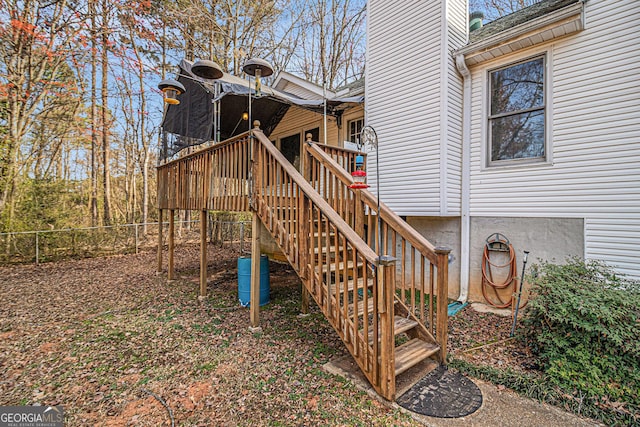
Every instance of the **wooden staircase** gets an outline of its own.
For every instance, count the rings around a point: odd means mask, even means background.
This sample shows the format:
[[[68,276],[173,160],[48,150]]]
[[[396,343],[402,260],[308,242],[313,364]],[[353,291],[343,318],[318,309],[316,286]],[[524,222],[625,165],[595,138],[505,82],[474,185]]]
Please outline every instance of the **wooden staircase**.
[[[251,210],[270,233],[303,282],[303,311],[311,296],[340,337],[366,377],[378,393],[390,400],[395,400],[397,377],[418,363],[430,358],[443,364],[446,360],[447,318],[447,272],[448,250],[434,247],[366,190],[352,190],[349,171],[356,152],[321,146],[310,142],[305,144],[304,175],[297,171],[258,128],[253,131],[158,167],[158,191],[159,209]]]

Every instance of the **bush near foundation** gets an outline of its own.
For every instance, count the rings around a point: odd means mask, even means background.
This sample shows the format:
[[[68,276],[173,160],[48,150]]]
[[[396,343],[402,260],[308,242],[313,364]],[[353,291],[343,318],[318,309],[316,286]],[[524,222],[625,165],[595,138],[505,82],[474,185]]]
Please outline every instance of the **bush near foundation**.
[[[534,352],[549,384],[587,405],[595,405],[617,413],[630,422],[640,422],[640,284],[616,275],[602,263],[571,259],[564,265],[545,263],[535,266],[531,275],[532,293],[529,305],[525,311],[521,332],[526,343]]]

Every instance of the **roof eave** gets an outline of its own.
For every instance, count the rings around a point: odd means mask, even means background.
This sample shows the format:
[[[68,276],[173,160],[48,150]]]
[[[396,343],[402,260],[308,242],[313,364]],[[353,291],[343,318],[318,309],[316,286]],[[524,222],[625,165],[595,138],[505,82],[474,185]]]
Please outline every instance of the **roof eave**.
[[[462,55],[469,66],[483,62],[529,47],[581,31],[584,27],[584,2],[579,2],[537,18],[468,45],[456,51],[455,56]]]

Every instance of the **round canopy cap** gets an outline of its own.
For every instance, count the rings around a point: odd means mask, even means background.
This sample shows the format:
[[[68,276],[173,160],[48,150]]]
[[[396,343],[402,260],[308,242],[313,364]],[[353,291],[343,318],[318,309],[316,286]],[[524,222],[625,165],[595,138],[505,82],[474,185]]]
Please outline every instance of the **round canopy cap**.
[[[223,72],[220,66],[214,62],[209,60],[198,60],[192,65],[191,70],[195,75],[201,78],[211,80],[219,79],[223,76]]]
[[[166,79],[161,81],[158,85],[158,87],[161,91],[165,92],[171,90],[173,90],[177,92],[177,94],[181,94],[185,92],[186,90],[184,86],[184,85],[177,81],[172,79]]]
[[[265,60],[258,58],[251,58],[244,64],[243,69],[244,72],[249,75],[254,76],[256,75],[256,70],[260,69],[262,77],[267,77],[273,74],[273,69],[269,63]]]

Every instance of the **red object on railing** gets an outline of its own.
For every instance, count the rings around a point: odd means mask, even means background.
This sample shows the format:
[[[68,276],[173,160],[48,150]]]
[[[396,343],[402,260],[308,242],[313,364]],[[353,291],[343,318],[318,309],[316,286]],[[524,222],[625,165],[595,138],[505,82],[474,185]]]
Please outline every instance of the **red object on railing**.
[[[365,189],[369,187],[369,185],[364,182],[366,178],[366,172],[363,170],[356,170],[352,172],[351,173],[351,174],[354,180],[353,184],[349,185],[350,188],[355,189]]]

